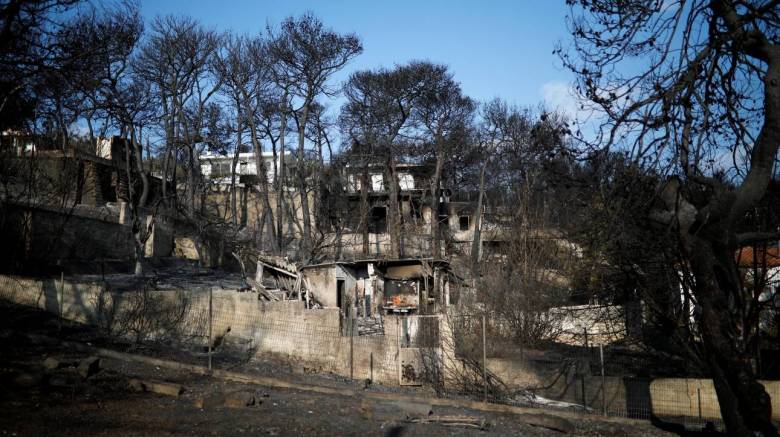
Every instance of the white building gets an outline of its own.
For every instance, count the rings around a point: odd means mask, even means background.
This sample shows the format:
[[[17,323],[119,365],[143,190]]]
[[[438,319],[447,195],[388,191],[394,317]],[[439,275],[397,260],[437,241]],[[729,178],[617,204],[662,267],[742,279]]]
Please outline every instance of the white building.
[[[424,169],[422,165],[400,163],[396,165],[398,182],[401,191],[408,191],[424,189],[428,188],[427,181],[422,179],[421,173]],[[383,166],[373,165],[368,172],[369,190],[375,192],[383,192],[387,190],[387,186],[384,180],[385,176]],[[361,181],[362,177],[360,168],[346,165],[347,177],[347,191],[352,193],[359,192],[361,188]],[[414,174],[417,174],[417,181]]]
[[[230,184],[231,180],[231,173],[233,162],[233,155],[222,155],[207,153],[199,157],[201,165],[201,171],[204,176],[215,184]],[[259,175],[254,152],[247,152],[245,153],[239,153],[236,169],[237,178],[242,175]],[[265,152],[261,155],[265,166],[268,182],[274,181],[274,157],[272,152]]]

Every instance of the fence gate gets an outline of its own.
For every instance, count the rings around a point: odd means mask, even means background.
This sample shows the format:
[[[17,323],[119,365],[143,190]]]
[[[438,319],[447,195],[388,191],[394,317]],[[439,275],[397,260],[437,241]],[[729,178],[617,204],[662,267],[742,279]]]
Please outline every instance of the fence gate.
[[[421,386],[425,380],[432,372],[432,366],[438,367],[440,353],[439,328],[439,315],[411,315],[397,318],[399,326],[397,330],[399,358],[398,375],[400,386]]]

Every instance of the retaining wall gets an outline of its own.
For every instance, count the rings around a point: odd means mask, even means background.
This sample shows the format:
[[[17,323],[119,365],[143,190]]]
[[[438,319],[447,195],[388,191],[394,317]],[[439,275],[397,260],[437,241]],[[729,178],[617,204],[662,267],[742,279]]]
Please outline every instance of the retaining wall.
[[[297,368],[317,372],[329,372],[357,379],[370,379],[387,384],[398,384],[398,320],[394,317],[385,317],[385,335],[342,337],[340,326],[340,314],[338,309],[306,310],[302,301],[260,302],[256,294],[214,289],[212,293],[212,335],[215,345],[225,339],[239,339],[247,343],[258,358],[282,358]],[[167,339],[208,344],[209,290],[112,292],[100,283],[65,280],[61,287],[59,278],[42,279],[0,275],[0,298],[24,305],[43,309],[69,320],[101,327],[112,334],[139,339]]]

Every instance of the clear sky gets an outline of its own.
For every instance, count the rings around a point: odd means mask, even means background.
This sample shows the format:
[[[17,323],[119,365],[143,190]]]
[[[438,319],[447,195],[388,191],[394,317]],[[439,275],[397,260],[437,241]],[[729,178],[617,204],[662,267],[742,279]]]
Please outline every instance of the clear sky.
[[[424,59],[448,65],[467,95],[482,101],[499,96],[519,105],[535,105],[544,100],[552,108],[573,110],[567,89],[572,76],[562,69],[556,56],[552,54],[556,42],[567,38],[564,19],[567,10],[563,1],[525,0],[468,1],[422,0],[371,1],[343,0],[239,0],[141,0],[142,13],[148,20],[157,15],[176,14],[188,15],[217,30],[230,30],[241,33],[253,33],[264,30],[266,22],[277,24],[287,16],[312,11],[328,26],[340,32],[355,32],[361,39],[365,50],[333,81],[342,82],[351,71],[391,66],[413,59]]]

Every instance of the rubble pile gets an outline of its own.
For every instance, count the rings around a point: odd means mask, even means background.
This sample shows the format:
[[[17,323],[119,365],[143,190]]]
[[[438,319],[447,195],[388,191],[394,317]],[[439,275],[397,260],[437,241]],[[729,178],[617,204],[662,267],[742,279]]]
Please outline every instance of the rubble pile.
[[[384,335],[384,328],[380,314],[373,315],[375,316],[359,317],[357,319],[357,328],[359,336],[372,335]]]

